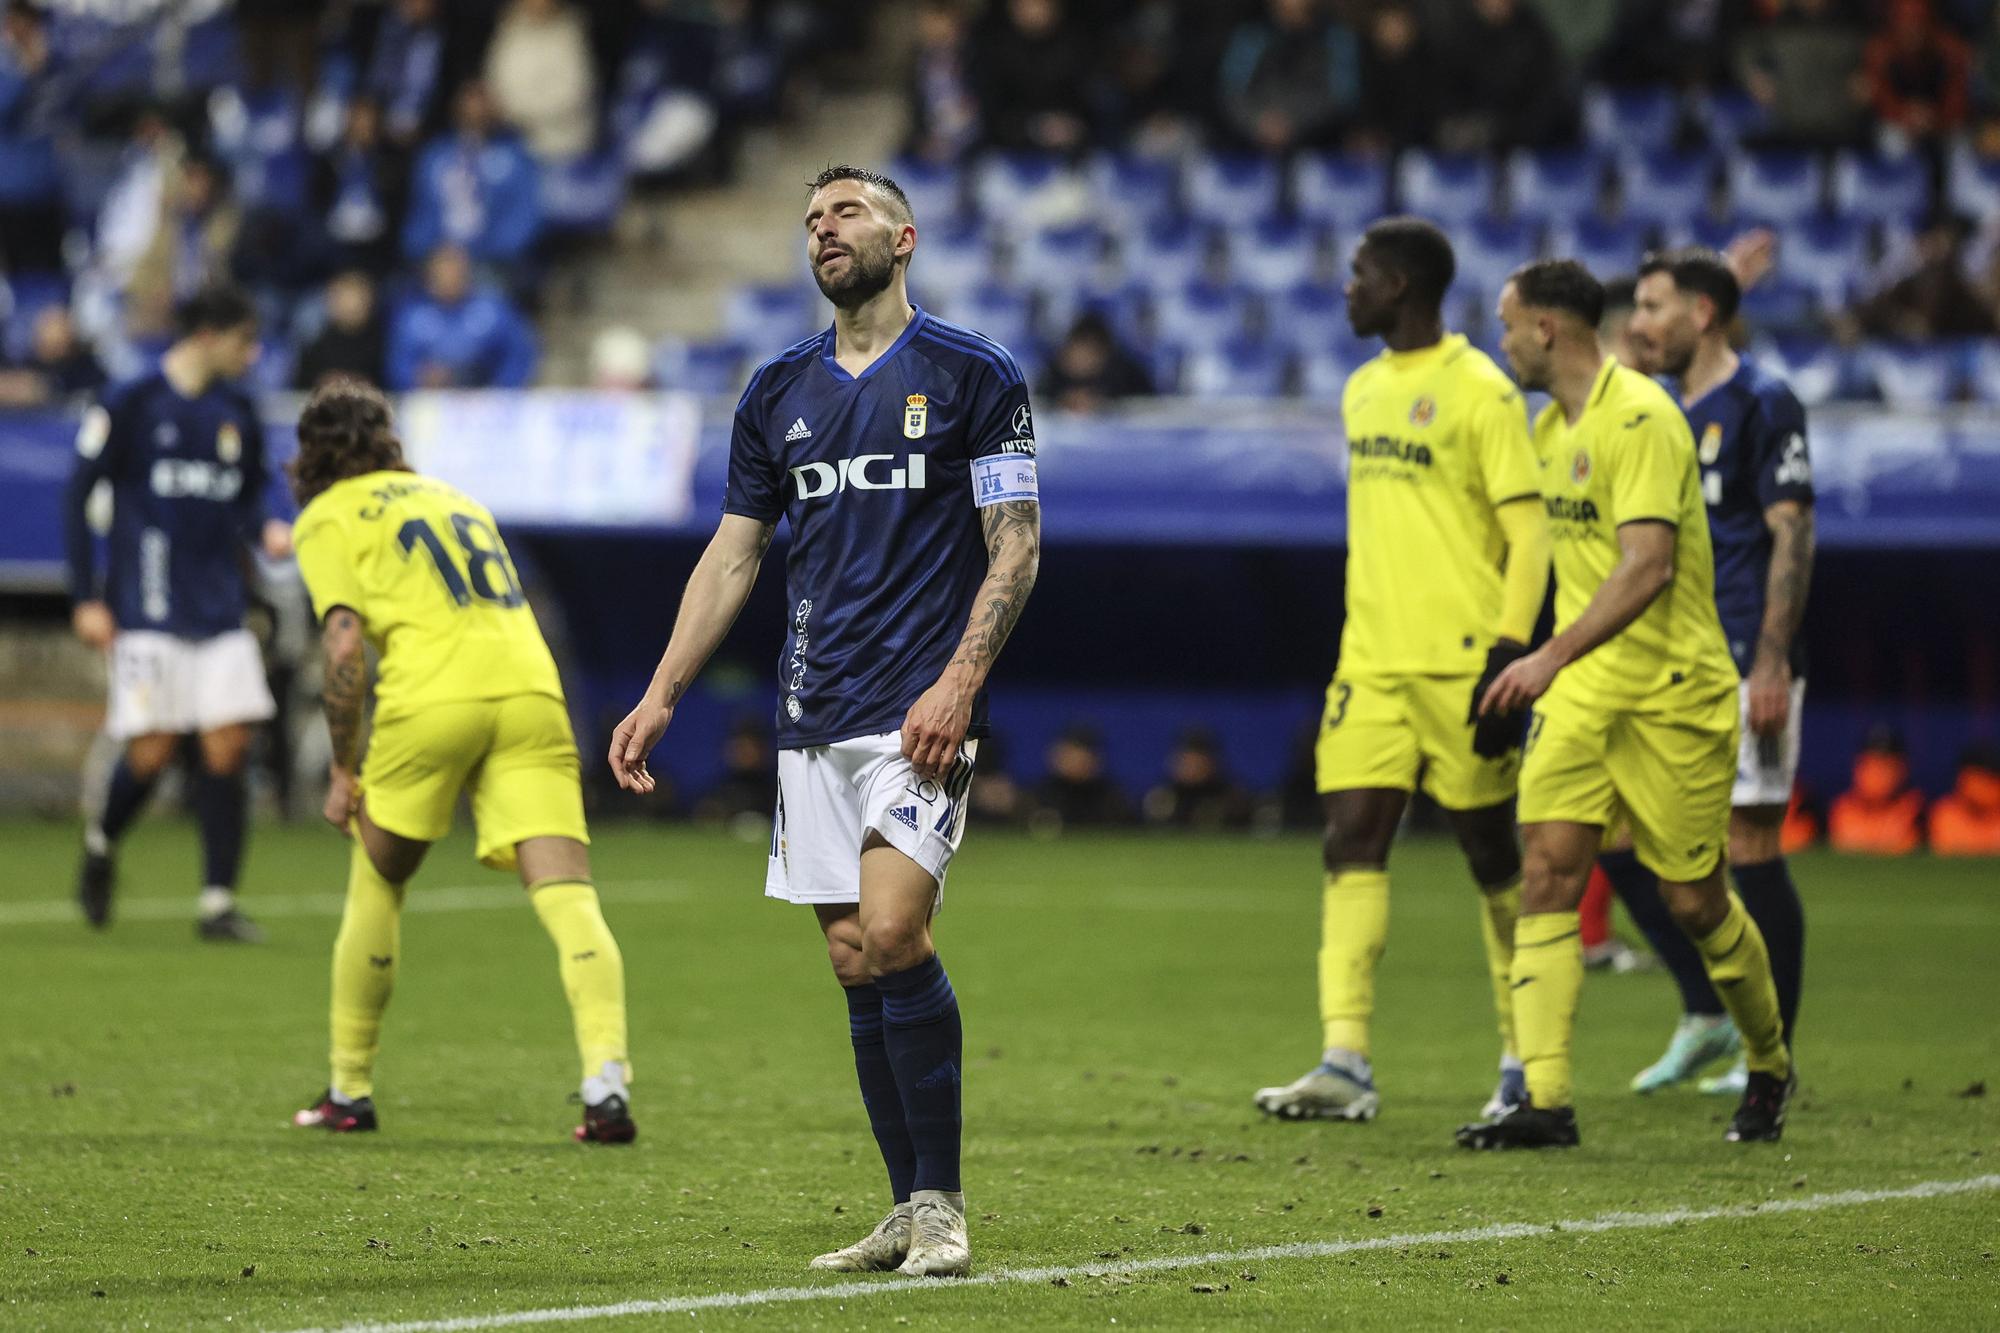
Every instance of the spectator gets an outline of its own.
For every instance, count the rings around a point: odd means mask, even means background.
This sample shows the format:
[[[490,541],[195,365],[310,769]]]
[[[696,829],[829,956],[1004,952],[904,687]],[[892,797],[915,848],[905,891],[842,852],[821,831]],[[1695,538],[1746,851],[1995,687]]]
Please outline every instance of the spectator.
[[[1628,85],[1665,84],[1688,89],[1705,89],[1730,80],[1729,57],[1746,6],[1729,0],[1619,0],[1611,26],[1593,62],[1597,77],[1608,83]]]
[[[1969,856],[2000,856],[2000,754],[1990,745],[1973,745],[1961,755],[1955,788],[1931,805],[1928,822],[1930,850],[1940,855]]]
[[[38,312],[32,324],[30,354],[19,364],[0,371],[0,407],[33,407],[64,403],[93,395],[106,384],[107,375],[88,345],[81,340],[68,307],[53,303]]]
[[[632,392],[654,387],[653,352],[644,335],[630,325],[612,325],[600,329],[592,339],[589,352],[590,384],[593,389],[620,392]]]
[[[712,28],[678,16],[668,0],[647,0],[618,75],[619,88],[614,116],[628,167],[641,176],[660,177],[692,168],[721,150],[716,138],[721,124],[719,101],[720,76],[716,64],[717,47]]]
[[[1439,130],[1439,146],[1455,151],[1544,146],[1572,137],[1575,126],[1575,99],[1569,64],[1547,23],[1535,9],[1516,0],[1459,0],[1463,10],[1445,30],[1448,45],[1440,54],[1440,77],[1452,102]]]
[[[533,329],[502,293],[474,288],[469,255],[460,247],[445,245],[432,254],[426,264],[423,293],[403,306],[392,322],[388,358],[388,387],[397,391],[419,388],[513,388],[526,386],[534,374],[538,353]]]
[[[1093,62],[1083,36],[1065,14],[1063,0],[1008,0],[976,43],[973,74],[981,123],[987,143],[1002,149],[1073,153],[1086,148],[1090,134],[1089,107]]]
[[[1058,347],[1039,387],[1039,398],[1063,410],[1085,414],[1097,412],[1113,402],[1130,397],[1150,395],[1154,390],[1147,372],[1132,355],[1121,346],[1103,315],[1088,311],[1075,321]]]
[[[1436,74],[1436,59],[1416,11],[1408,4],[1390,3],[1370,16],[1361,63],[1361,147],[1386,152],[1403,147],[1424,147],[1431,143],[1441,110],[1441,89]]]
[[[768,726],[744,719],[733,726],[724,741],[722,757],[724,773],[717,785],[695,804],[694,814],[697,819],[733,824],[746,820],[756,822],[767,834],[777,800],[776,753]]]
[[[1744,88],[1764,110],[1767,128],[1762,137],[1778,145],[1824,147],[1847,145],[1861,138],[1868,93],[1862,73],[1863,29],[1844,0],[1779,0],[1776,13],[1744,34],[1737,47],[1738,76]]]
[[[516,137],[498,127],[492,99],[484,85],[475,81],[462,86],[454,100],[454,131],[427,145],[416,167],[410,212],[403,233],[404,256],[412,259],[429,254],[443,243],[463,247],[475,260],[518,276],[541,225],[537,166]]]
[[[1128,149],[1150,157],[1179,157],[1199,147],[1206,121],[1212,119],[1221,57],[1238,22],[1233,5],[1191,4],[1183,0],[1140,0],[1104,38],[1112,52],[1111,65],[1116,129]]]
[[[0,266],[9,272],[56,271],[62,267],[61,246],[64,224],[59,173],[46,102],[52,65],[46,12],[26,0],[10,0],[0,27]]]
[[[369,97],[356,97],[346,108],[341,137],[327,153],[315,160],[312,201],[340,268],[357,268],[374,275],[384,275],[395,266],[397,240],[407,195],[408,160],[384,138],[381,107]]]
[[[1947,215],[1931,220],[1917,240],[1917,268],[1863,304],[1853,316],[1861,331],[1876,336],[1918,341],[1942,338],[1987,336],[1995,332],[1995,314],[1965,274],[1962,257],[1967,228],[1963,220]]]
[[[597,129],[597,96],[587,27],[581,13],[561,0],[511,0],[488,47],[485,66],[486,81],[501,115],[524,135],[529,149],[544,165],[561,165],[586,155],[594,146]]]
[[[1007,753],[1000,737],[991,735],[981,742],[968,797],[970,813],[983,824],[1019,825],[1028,814],[1029,800],[1007,768]]]
[[[361,87],[382,109],[387,139],[405,149],[411,149],[420,141],[430,121],[440,85],[444,52],[444,34],[437,0],[394,0],[376,35],[373,51]]]
[[[1182,734],[1168,760],[1167,780],[1147,793],[1143,803],[1144,816],[1151,824],[1207,831],[1247,827],[1252,811],[1249,795],[1229,778],[1223,767],[1219,742],[1212,732],[1197,727]]]
[[[1269,0],[1265,18],[1241,25],[1230,39],[1220,70],[1220,107],[1226,127],[1235,138],[1264,151],[1281,152],[1330,143],[1359,106],[1361,95],[1360,51],[1353,32],[1322,13],[1320,0]]]
[[[1909,784],[1909,768],[1903,744],[1894,734],[1880,728],[1872,732],[1854,763],[1852,787],[1834,800],[1829,815],[1830,844],[1839,851],[1900,855],[1916,850],[1921,842],[1920,823],[1924,807],[1924,795]]]
[[[1884,25],[1867,42],[1864,60],[1871,104],[1885,131],[1909,144],[1933,142],[1963,125],[1968,113],[1971,54],[1965,42],[1934,16],[1929,0],[1891,0]]]
[[[242,218],[231,197],[227,170],[217,158],[190,152],[168,171],[163,183],[161,209],[148,243],[135,264],[126,288],[126,325],[131,332],[145,336],[169,330],[175,305],[208,287],[228,282]]]
[[[380,386],[385,379],[386,337],[374,283],[366,272],[350,269],[335,276],[326,288],[326,324],[300,353],[294,369],[292,388],[309,392],[333,377],[349,376]]]
[[[1047,751],[1048,772],[1035,790],[1031,827],[1041,832],[1058,832],[1067,827],[1098,827],[1126,825],[1132,821],[1132,810],[1126,798],[1106,772],[1102,738],[1093,728],[1078,725],[1066,729]]]
[[[967,46],[968,21],[959,0],[925,0],[917,14],[916,43],[908,87],[909,127],[904,153],[932,162],[945,163],[958,161],[977,141],[980,127],[978,102],[971,79]]]

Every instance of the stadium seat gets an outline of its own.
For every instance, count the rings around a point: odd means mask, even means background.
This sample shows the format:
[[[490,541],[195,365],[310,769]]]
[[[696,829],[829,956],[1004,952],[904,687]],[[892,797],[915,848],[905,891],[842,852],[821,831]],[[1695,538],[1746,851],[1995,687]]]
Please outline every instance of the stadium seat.
[[[957,222],[964,215],[965,181],[958,167],[949,163],[937,163],[918,158],[902,157],[891,164],[890,175],[902,187],[921,228]]]
[[[1732,240],[1749,230],[1773,225],[1763,219],[1732,213],[1719,216],[1705,212],[1683,217],[1666,227],[1663,233],[1667,244],[1675,247],[1696,246],[1717,250],[1724,250]]]
[[[965,292],[951,304],[950,320],[973,329],[1025,359],[1035,342],[1034,304],[1028,291],[1020,287],[988,282]]]
[[[1496,298],[1507,277],[1517,268],[1540,255],[1539,228],[1525,221],[1487,217],[1476,220],[1461,228],[1454,237],[1458,273],[1451,293],[1475,302],[1480,309]]]
[[[1887,158],[1844,152],[1837,157],[1833,173],[1833,198],[1835,210],[1844,216],[1876,222],[1911,222],[1922,218],[1931,207],[1931,189],[1928,168],[1920,157]]]
[[[1736,89],[1715,89],[1697,96],[1692,103],[1693,116],[1711,147],[1724,151],[1733,150],[1768,127],[1768,114],[1764,107],[1748,94]]]
[[[1819,160],[1810,153],[1780,150],[1736,152],[1727,158],[1726,175],[1730,206],[1737,211],[1763,217],[1779,223],[1791,223],[1820,212],[1825,200],[1825,172]]]
[[[1656,151],[1630,155],[1621,159],[1618,168],[1620,210],[1623,217],[1655,227],[1672,226],[1707,208],[1715,170],[1715,159],[1707,153]]]
[[[1038,229],[1021,236],[1012,249],[1011,280],[1016,287],[1039,292],[1085,288],[1099,285],[1105,263],[1106,247],[1104,234],[1093,221]]]
[[[1973,218],[1991,218],[2000,215],[2000,160],[1983,158],[1962,141],[1955,145],[1948,158],[1947,193],[1950,204],[1955,211]]]
[[[1182,287],[1200,277],[1208,265],[1211,248],[1209,230],[1185,218],[1164,218],[1126,238],[1121,244],[1121,267],[1125,278],[1150,290],[1161,291]]]
[[[1300,284],[1267,300],[1267,320],[1272,336],[1300,354],[1312,354],[1353,339],[1346,315],[1344,292],[1331,284],[1309,282]]]
[[[1299,157],[1294,167],[1292,179],[1293,206],[1301,217],[1311,222],[1331,226],[1343,235],[1357,233],[1389,210],[1390,171],[1385,159],[1347,154],[1319,154]]]
[[[1844,396],[1848,390],[1852,373],[1847,354],[1837,343],[1811,335],[1780,335],[1761,339],[1751,351],[1754,359],[1786,382],[1803,405],[1813,407]]]
[[[1650,227],[1629,218],[1609,220],[1585,214],[1566,226],[1558,226],[1549,236],[1546,251],[1549,255],[1575,259],[1600,278],[1632,273],[1650,244]]]
[[[799,287],[791,284],[741,286],[733,290],[724,301],[722,325],[724,336],[745,343],[760,356],[769,356],[805,337],[822,325],[820,315]]]
[[[540,196],[544,222],[551,231],[587,235],[608,235],[625,200],[627,179],[624,161],[615,150],[595,152],[564,163],[545,165],[540,178]]]
[[[1397,191],[1403,210],[1426,217],[1450,229],[1489,212],[1493,204],[1495,171],[1490,159],[1475,154],[1439,154],[1413,149],[1403,152],[1396,167]]]
[[[684,391],[712,397],[734,397],[743,391],[742,377],[751,353],[743,344],[729,339],[698,341],[667,339],[657,347],[651,369],[660,388]]]
[[[2000,341],[1985,339],[1975,345],[1968,369],[1970,385],[1974,397],[1980,402],[1991,405],[2000,405]]]
[[[1298,382],[1301,396],[1314,402],[1336,405],[1340,403],[1345,384],[1352,373],[1375,354],[1375,350],[1354,339],[1348,342],[1301,355],[1298,365]]]
[[[1604,177],[1603,159],[1591,151],[1570,149],[1534,151],[1520,150],[1511,155],[1503,181],[1508,210],[1514,217],[1543,224],[1595,215],[1600,211]]]
[[[1191,354],[1183,377],[1183,391],[1196,398],[1277,398],[1284,391],[1288,362],[1284,349],[1272,341],[1239,335]]]
[[[1852,299],[1866,269],[1868,235],[1865,223],[1844,216],[1821,216],[1788,225],[1780,235],[1776,260],[1778,273],[1813,288],[1823,309],[1840,309]]]
[[[1032,153],[993,153],[980,160],[972,174],[972,197],[980,218],[1015,220],[1033,216],[1037,211],[1038,197],[1061,186],[1067,177],[1067,169],[1061,159],[1053,155]]]
[[[1772,333],[1805,330],[1814,326],[1819,316],[1829,308],[1815,286],[1780,272],[1768,276],[1743,294],[1741,309],[1743,317],[1753,330]]]
[[[1230,255],[1230,271],[1236,279],[1263,293],[1283,291],[1313,278],[1319,269],[1323,252],[1322,238],[1316,229],[1292,217],[1275,215],[1260,218],[1250,226],[1224,229]]]
[[[1234,226],[1250,218],[1264,217],[1278,210],[1281,201],[1282,177],[1278,163],[1270,157],[1230,154],[1202,156],[1189,170],[1187,182],[1187,202],[1190,213],[1198,219],[1224,226]]]
[[[1872,341],[1864,345],[1859,355],[1883,401],[1893,408],[1924,409],[1939,407],[1957,399],[1965,378],[1966,347],[1952,342],[1919,344],[1889,341]]]
[[[1586,142],[1603,151],[1621,153],[1658,151],[1671,147],[1678,136],[1681,120],[1679,96],[1669,87],[1612,88],[1599,86],[1586,90],[1583,103]]]
[[[962,218],[921,227],[919,249],[910,269],[911,288],[925,295],[950,299],[994,277],[992,246],[987,229],[982,225]]]
[[[1199,279],[1180,287],[1156,293],[1154,304],[1154,332],[1156,340],[1194,352],[1216,347],[1243,332],[1250,304],[1249,293],[1237,285]]]
[[[1181,211],[1179,170],[1171,159],[1105,152],[1094,158],[1088,168],[1095,214],[1119,236],[1129,236]]]

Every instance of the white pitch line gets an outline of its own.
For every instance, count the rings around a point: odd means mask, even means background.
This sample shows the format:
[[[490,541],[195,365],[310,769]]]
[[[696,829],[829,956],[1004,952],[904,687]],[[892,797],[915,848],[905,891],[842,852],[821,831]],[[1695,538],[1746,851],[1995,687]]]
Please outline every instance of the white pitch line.
[[[519,911],[526,905],[517,882],[497,880],[487,886],[414,887],[407,895],[404,910],[408,913],[437,913],[494,910]],[[302,894],[262,897],[246,895],[242,904],[252,918],[307,917],[339,917],[344,909],[345,895],[336,893]],[[79,908],[73,899],[0,902],[0,927],[82,923]],[[665,881],[604,881],[598,885],[605,902],[612,906],[684,901],[692,895],[687,886]],[[114,906],[114,921],[192,921],[196,915],[194,897],[180,898],[151,896],[117,900]]]
[[[685,1314],[690,1312],[1010,1284],[1040,1284],[1056,1279],[1159,1272],[1213,1265],[1330,1257],[1379,1250],[1631,1230],[1655,1230],[1690,1223],[1811,1212],[1891,1201],[1935,1198],[2000,1189],[2000,1173],[1963,1179],[1929,1181],[1900,1188],[1844,1191],[1707,1208],[1680,1208],[1650,1213],[1612,1212],[1588,1218],[1545,1223],[1517,1222],[1462,1229],[1323,1242],[1301,1242],[1086,1265],[997,1270],[956,1281],[890,1278],[677,1297],[389,1323],[357,1323],[297,1333],[447,1333],[647,1315]]]

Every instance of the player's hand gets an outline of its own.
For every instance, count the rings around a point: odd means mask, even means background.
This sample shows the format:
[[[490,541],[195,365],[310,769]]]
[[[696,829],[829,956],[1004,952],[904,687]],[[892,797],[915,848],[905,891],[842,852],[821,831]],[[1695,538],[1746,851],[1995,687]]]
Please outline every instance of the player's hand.
[[[1498,759],[1521,744],[1521,724],[1517,713],[1512,711],[1482,714],[1481,705],[1485,694],[1508,667],[1528,654],[1527,645],[1508,639],[1498,639],[1488,651],[1484,669],[1472,691],[1467,721],[1475,724],[1472,747],[1475,754],[1485,759]]]
[[[287,559],[293,554],[292,525],[282,520],[273,518],[265,520],[261,533],[261,544],[264,554],[273,561]]]
[[[79,603],[73,608],[72,623],[74,632],[83,643],[100,652],[107,651],[116,635],[116,622],[108,606],[104,601],[93,600]]]
[[[1776,262],[1777,237],[1769,228],[1754,228],[1731,239],[1724,251],[1725,264],[1737,280],[1741,289],[1746,291],[1755,285],[1772,270]]]
[[[1748,725],[1753,734],[1763,737],[1781,736],[1789,721],[1791,702],[1791,675],[1788,664],[1782,660],[1768,663],[1761,657],[1753,666],[1748,679]]]
[[[901,751],[919,778],[941,781],[950,773],[970,724],[974,691],[965,687],[947,671],[910,709],[901,727]]]
[[[354,775],[343,768],[332,766],[329,773],[329,788],[323,808],[323,818],[345,837],[351,835],[351,826],[358,802],[358,788]]]
[[[666,731],[673,717],[674,708],[649,692],[615,729],[607,759],[621,789],[641,794],[653,792],[656,783],[647,766],[647,759]]]
[[[1546,693],[1561,665],[1549,646],[1545,645],[1507,666],[1487,690],[1480,704],[1480,718],[1484,719],[1493,715],[1515,713],[1527,708]]]

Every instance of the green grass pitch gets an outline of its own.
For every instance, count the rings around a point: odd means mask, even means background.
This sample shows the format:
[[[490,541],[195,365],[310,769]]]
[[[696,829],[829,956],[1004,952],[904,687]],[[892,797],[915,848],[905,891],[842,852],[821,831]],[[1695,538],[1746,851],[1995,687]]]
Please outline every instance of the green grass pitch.
[[[2000,1097],[1966,1094],[2000,1076],[2000,867],[1799,857],[1811,933],[1801,1055],[1806,1087],[1781,1146],[1722,1143],[1726,1106],[1690,1092],[1637,1099],[1624,1083],[1665,1041],[1675,1008],[1662,975],[1589,978],[1578,1029],[1580,1151],[1550,1155],[1469,1155],[1449,1137],[1490,1092],[1496,1053],[1471,893],[1452,849],[1420,841],[1398,847],[1375,1051],[1385,1108],[1374,1125],[1265,1123],[1249,1105],[1255,1087],[1293,1077],[1314,1060],[1318,879],[1314,842],[1112,837],[1042,843],[975,829],[950,885],[939,941],[967,1015],[968,1202],[979,1269],[1066,1268],[1040,1279],[598,1319],[590,1327],[1210,1327],[1475,1328],[2000,1326],[2000,1191],[1601,1231],[1447,1242],[1121,1273],[1129,1260],[1776,1200],[1980,1177],[2000,1170]],[[52,824],[0,824],[0,1328],[292,1328],[439,1319],[820,1284],[804,1260],[859,1235],[884,1207],[884,1183],[852,1082],[842,1007],[809,914],[761,899],[762,846],[696,830],[603,827],[596,868],[628,968],[641,1141],[629,1150],[571,1143],[574,1061],[551,948],[512,882],[474,867],[465,837],[441,846],[416,884],[378,1078],[382,1133],[341,1139],[289,1128],[288,1114],[323,1085],[327,954],[345,874],[345,847],[323,827],[260,828],[252,839],[246,905],[272,933],[262,949],[203,946],[189,927],[196,859],[192,827],[154,817],[124,849],[123,919],[94,936],[68,910],[76,831]]]

